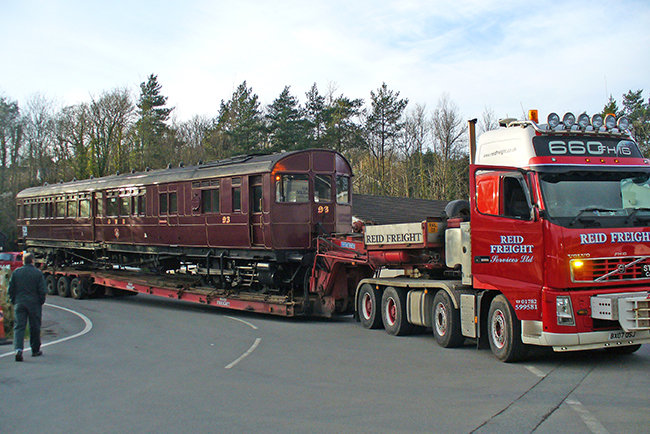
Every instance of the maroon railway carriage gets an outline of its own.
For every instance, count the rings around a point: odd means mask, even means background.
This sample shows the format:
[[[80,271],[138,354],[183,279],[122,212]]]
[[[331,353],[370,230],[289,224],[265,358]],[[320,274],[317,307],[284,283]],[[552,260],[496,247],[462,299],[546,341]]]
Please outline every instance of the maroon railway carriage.
[[[50,266],[82,265],[95,269],[118,266],[128,266],[157,271],[183,270],[202,275],[205,282],[218,287],[238,290],[288,293],[292,289],[304,288],[318,235],[348,231],[351,224],[351,167],[342,155],[334,151],[318,149],[265,155],[248,155],[200,165],[117,175],[29,188],[17,194],[18,220],[25,247],[33,251]]]

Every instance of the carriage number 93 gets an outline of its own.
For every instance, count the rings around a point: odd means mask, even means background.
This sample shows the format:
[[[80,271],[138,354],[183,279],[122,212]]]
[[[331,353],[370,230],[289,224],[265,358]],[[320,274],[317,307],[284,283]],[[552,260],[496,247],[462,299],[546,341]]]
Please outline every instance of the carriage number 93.
[[[570,141],[568,142],[556,140],[548,142],[549,152],[554,155],[566,155],[564,154],[581,155],[587,154],[592,155],[606,155],[610,154],[617,155],[623,155],[630,156],[631,152],[630,148],[626,146],[607,146],[597,141],[589,141],[585,142],[581,141]]]

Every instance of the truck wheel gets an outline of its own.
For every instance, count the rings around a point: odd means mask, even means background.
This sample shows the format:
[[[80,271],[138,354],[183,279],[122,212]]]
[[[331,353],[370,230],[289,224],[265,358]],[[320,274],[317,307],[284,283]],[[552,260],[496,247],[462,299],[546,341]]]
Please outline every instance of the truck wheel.
[[[78,278],[73,278],[71,282],[70,283],[70,293],[72,297],[73,298],[78,300],[84,298],[85,298],[86,295],[83,286],[82,281]]]
[[[45,279],[47,296],[48,295],[56,295],[57,293],[57,281],[55,276],[51,274],[48,274]]]
[[[363,284],[360,289],[358,299],[358,313],[362,326],[368,329],[376,329],[380,327],[382,323],[382,320],[380,310],[380,291],[376,289],[370,284]]]
[[[610,347],[606,348],[605,347],[605,351],[611,354],[622,355],[626,355],[631,354],[635,352],[641,348],[641,344],[635,344],[636,345]]]
[[[67,276],[60,276],[57,281],[57,291],[59,296],[62,297],[70,297],[70,281]]]
[[[460,324],[460,314],[459,310],[454,308],[451,298],[444,290],[439,290],[434,297],[432,317],[433,334],[436,341],[439,345],[445,348],[450,348],[457,347],[463,344],[465,339],[462,335]]]
[[[520,360],[525,357],[528,349],[523,343],[521,339],[521,322],[517,319],[511,306],[507,300],[503,295],[498,295],[492,300],[489,311],[488,318],[488,338],[493,354],[500,360],[506,362],[514,362]]]
[[[381,305],[382,319],[384,327],[389,334],[398,336],[410,334],[413,329],[413,325],[408,323],[406,315],[406,293],[403,291],[399,291],[392,287],[388,287],[384,292]]]

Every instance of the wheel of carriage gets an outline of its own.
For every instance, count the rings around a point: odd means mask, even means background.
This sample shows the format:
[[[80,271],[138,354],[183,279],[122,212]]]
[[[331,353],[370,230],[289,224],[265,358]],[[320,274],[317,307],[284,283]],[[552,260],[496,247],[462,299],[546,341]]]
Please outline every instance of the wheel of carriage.
[[[432,317],[433,322],[432,326],[434,337],[439,345],[446,348],[457,347],[463,344],[465,339],[462,335],[460,323],[460,314],[459,310],[455,308],[449,294],[443,290],[439,290],[434,297]]]
[[[77,278],[73,278],[70,283],[70,294],[73,298],[78,300],[86,297],[86,293],[84,289],[84,283],[81,279]]]
[[[359,290],[357,310],[361,324],[366,328],[371,329],[375,329],[380,328],[382,324],[382,320],[380,308],[381,302],[381,296],[380,291],[369,284],[363,284]]]
[[[489,311],[488,318],[488,337],[490,346],[494,355],[500,360],[506,362],[514,362],[523,359],[526,355],[528,350],[527,346],[523,344],[521,337],[521,323],[516,317],[513,308],[503,295],[498,295],[492,300]]]
[[[70,279],[66,276],[60,276],[57,281],[57,292],[59,296],[64,297],[70,297]]]
[[[413,329],[413,325],[407,322],[406,306],[407,308],[405,291],[398,290],[392,287],[388,287],[383,293],[381,307],[383,326],[389,334],[398,336],[410,334]]]
[[[47,295],[55,295],[58,293],[57,288],[57,281],[56,276],[55,276],[51,274],[47,274],[45,278],[46,288]]]

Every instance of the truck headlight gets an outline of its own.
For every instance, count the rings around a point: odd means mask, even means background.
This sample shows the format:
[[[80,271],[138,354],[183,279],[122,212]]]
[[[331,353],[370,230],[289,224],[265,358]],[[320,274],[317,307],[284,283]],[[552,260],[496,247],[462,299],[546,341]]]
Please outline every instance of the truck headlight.
[[[558,325],[566,325],[571,326],[575,324],[571,302],[570,296],[556,296],[556,309],[557,321]]]

